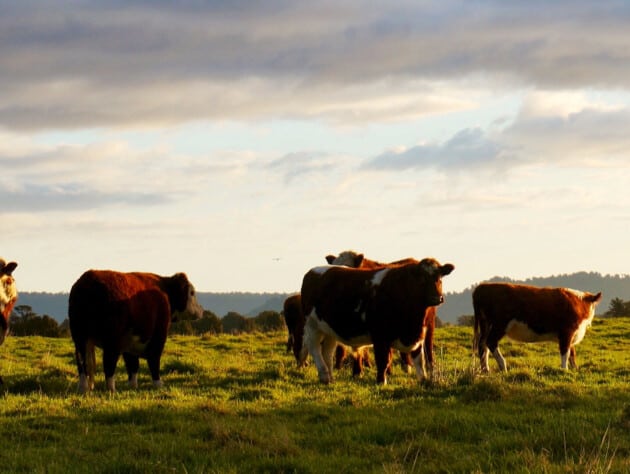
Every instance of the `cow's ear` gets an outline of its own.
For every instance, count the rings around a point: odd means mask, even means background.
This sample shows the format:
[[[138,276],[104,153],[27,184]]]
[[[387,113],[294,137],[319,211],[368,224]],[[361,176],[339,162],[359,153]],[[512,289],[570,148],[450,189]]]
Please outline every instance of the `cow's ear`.
[[[17,266],[18,264],[15,262],[10,262],[4,266],[5,267],[1,269],[2,273],[10,276]]]
[[[361,265],[364,259],[364,255],[362,254],[357,254],[355,258],[355,268],[359,268]]]
[[[325,258],[327,262],[327,263],[332,265],[334,261],[337,258],[333,255],[327,255]]]
[[[453,271],[455,267],[451,264],[449,263],[441,266],[439,270],[441,275],[444,276],[448,275]]]
[[[599,292],[596,294],[587,294],[584,299],[589,302],[592,303],[596,303],[600,301],[603,293]]]

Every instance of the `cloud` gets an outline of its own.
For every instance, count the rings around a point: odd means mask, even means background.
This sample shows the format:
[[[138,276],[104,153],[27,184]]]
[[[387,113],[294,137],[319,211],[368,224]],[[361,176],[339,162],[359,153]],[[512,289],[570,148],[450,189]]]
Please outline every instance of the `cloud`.
[[[500,146],[489,138],[481,129],[465,129],[460,131],[447,141],[441,144],[428,144],[415,146],[407,149],[387,151],[371,159],[364,164],[363,168],[382,170],[386,169],[395,170],[436,168],[441,169],[458,170],[478,167],[484,165],[496,165],[502,155]]]
[[[442,143],[434,142],[408,147],[393,148],[365,161],[361,168],[367,170],[384,170],[431,169],[451,173],[479,170],[504,171],[515,168],[537,165],[591,167],[628,167],[627,151],[630,147],[630,136],[627,132],[627,125],[630,120],[630,108],[625,97],[617,97],[614,102],[590,99],[585,93],[549,92],[535,92],[525,97],[519,111],[512,120],[492,125],[486,129],[478,128],[462,129]]]
[[[399,120],[471,107],[467,92],[482,88],[492,90],[509,86],[555,89],[584,88],[630,88],[630,55],[628,51],[630,6],[622,2],[570,2],[543,3],[446,1],[437,3],[393,1],[366,8],[363,2],[276,2],[188,2],[175,6],[159,2],[1,2],[0,35],[1,90],[0,125],[7,128],[29,130],[124,126],[152,126],[198,120],[281,118],[323,119],[346,124]]]

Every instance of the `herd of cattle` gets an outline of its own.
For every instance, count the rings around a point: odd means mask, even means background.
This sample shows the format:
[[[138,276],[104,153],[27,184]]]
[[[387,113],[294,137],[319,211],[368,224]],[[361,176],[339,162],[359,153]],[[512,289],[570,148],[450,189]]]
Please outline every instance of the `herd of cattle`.
[[[437,308],[443,302],[442,279],[454,270],[452,263],[442,264],[432,258],[406,259],[389,263],[375,262],[351,250],[325,257],[329,264],[312,268],[304,275],[300,293],[287,298],[284,304],[284,315],[289,334],[287,349],[293,352],[299,366],[304,366],[309,353],[315,364],[320,382],[333,382],[333,361],[336,353],[338,365],[345,354],[345,347],[352,348],[355,374],[360,374],[364,363],[370,363],[366,347],[373,346],[377,381],[385,385],[391,367],[392,351],[397,350],[407,371],[413,365],[420,381],[434,368],[433,341]],[[79,389],[84,392],[93,389],[96,364],[95,347],[101,348],[107,388],[115,392],[114,372],[118,360],[122,354],[131,387],[136,387],[140,358],[146,358],[154,386],[160,386],[160,361],[171,321],[177,312],[186,312],[196,317],[202,317],[203,309],[197,302],[194,288],[184,273],[167,276],[139,272],[125,273],[106,270],[88,270],[76,281],[70,290],[68,312],[79,377]],[[576,368],[575,347],[582,339],[595,314],[595,307],[603,295],[562,288],[541,288],[503,283],[481,283],[473,290],[474,326],[474,346],[480,359],[482,371],[487,372],[489,353],[493,355],[502,371],[506,370],[505,361],[498,347],[499,341],[506,335],[514,340],[524,342],[558,341],[562,368]],[[17,298],[17,289],[12,274],[18,264],[0,259],[0,345],[9,331],[9,319]]]

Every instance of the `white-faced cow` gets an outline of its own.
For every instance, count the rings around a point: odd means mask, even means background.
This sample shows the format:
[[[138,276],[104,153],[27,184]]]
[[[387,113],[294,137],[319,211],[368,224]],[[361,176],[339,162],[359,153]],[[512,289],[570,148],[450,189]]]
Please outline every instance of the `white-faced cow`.
[[[126,366],[130,385],[136,388],[140,357],[146,359],[155,386],[161,386],[160,373],[160,361],[173,314],[177,312],[187,312],[197,317],[202,317],[203,309],[197,302],[194,288],[184,273],[178,273],[172,276],[161,276],[150,273],[123,273],[106,270],[88,270],[72,286],[69,297],[69,324],[76,351],[76,358],[80,380],[79,389],[84,392],[94,387],[95,360],[94,347],[100,347],[103,351],[103,364],[107,387],[111,392],[115,391],[114,373],[118,359],[122,353]]]
[[[14,279],[12,273],[17,266],[17,262],[12,262],[6,263],[6,260],[0,258],[0,338],[0,345],[3,343],[9,331],[9,322],[12,311],[17,301],[18,295]],[[0,384],[4,383],[0,376]]]
[[[532,286],[501,283],[482,283],[473,291],[474,323],[474,346],[478,352],[482,371],[488,372],[488,353],[492,353],[502,371],[506,371],[506,363],[498,347],[499,341],[506,335],[515,341],[526,342],[557,341],[559,345],[562,369],[567,369],[567,360],[572,368],[577,368],[575,346],[584,338],[586,330],[591,323],[595,313],[595,306],[601,300],[602,292],[595,294],[564,288],[541,288]]]
[[[301,292],[303,314],[307,315],[304,337],[304,344],[300,356],[303,361],[310,352],[316,365],[320,381],[324,383],[332,382],[332,354],[338,341],[353,347],[373,345],[377,370],[377,383],[386,383],[386,372],[389,365],[391,348],[410,353],[422,347],[426,333],[425,316],[427,307],[443,303],[442,277],[451,273],[455,267],[451,264],[440,265],[435,259],[427,258],[419,262],[395,267],[372,270],[357,269],[340,266],[328,266],[312,268],[304,277]],[[413,361],[420,381],[425,377],[424,352],[420,349]]]
[[[374,269],[379,269],[404,265],[411,263],[418,263],[418,261],[412,258],[407,258],[387,263],[385,263],[365,258],[363,254],[350,250],[346,250],[337,255],[330,255],[326,256],[327,262],[332,265],[343,265],[355,268]],[[434,337],[435,325],[437,314],[437,306],[431,306],[426,309],[425,321],[427,328],[426,335],[423,346],[424,347],[427,370],[432,374],[434,363]],[[418,354],[400,352],[400,359],[402,370],[408,373],[411,372],[412,358]],[[354,369],[354,374],[360,374],[362,371],[362,362],[367,356],[367,351],[358,353],[355,351],[354,356],[355,360]]]

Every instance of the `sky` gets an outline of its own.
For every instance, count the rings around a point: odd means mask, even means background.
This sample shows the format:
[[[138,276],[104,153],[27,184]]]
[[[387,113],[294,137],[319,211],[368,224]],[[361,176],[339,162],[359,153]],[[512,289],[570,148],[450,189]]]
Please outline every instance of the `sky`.
[[[324,256],[352,249],[380,262],[431,256],[456,268],[444,281],[444,291],[460,291],[495,275],[520,279],[585,271],[613,274],[630,273],[630,3],[623,1],[356,1],[130,1],[0,0],[0,257],[20,264],[14,274],[20,291],[66,292],[87,268],[172,274],[184,270],[199,292],[290,292],[299,290],[304,272],[325,262]]]

